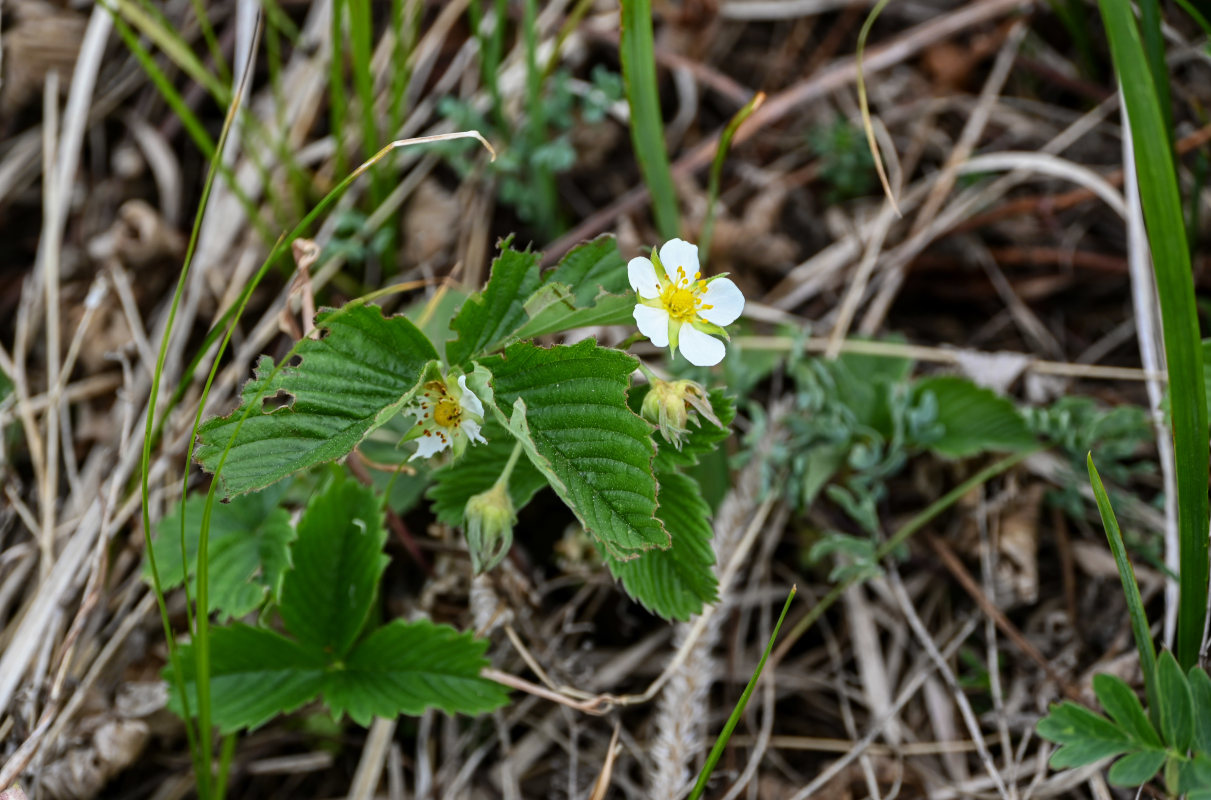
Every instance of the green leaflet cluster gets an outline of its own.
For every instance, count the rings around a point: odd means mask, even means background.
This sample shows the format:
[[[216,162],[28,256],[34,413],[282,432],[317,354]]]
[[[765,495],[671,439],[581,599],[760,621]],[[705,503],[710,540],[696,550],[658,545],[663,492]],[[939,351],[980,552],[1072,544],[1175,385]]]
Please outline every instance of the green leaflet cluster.
[[[497,709],[508,700],[504,688],[479,674],[489,664],[483,656],[487,642],[428,621],[372,623],[372,610],[387,557],[381,552],[386,538],[379,503],[373,492],[332,470],[325,486],[307,505],[288,550],[280,555],[291,565],[274,585],[263,587],[277,608],[285,634],[265,625],[236,624],[211,630],[209,668],[213,720],[224,733],[259,726],[280,713],[292,711],[320,697],[336,717],[346,714],[364,726],[374,717],[421,713],[426,707],[471,714]],[[190,709],[197,709],[197,670],[191,644],[178,650]],[[175,711],[183,710],[179,689],[171,700]],[[253,496],[252,501],[268,506],[268,498]],[[241,605],[222,609],[230,614],[245,608]],[[264,517],[273,520],[281,509],[275,508]],[[196,543],[196,530],[188,536]]]
[[[518,443],[524,455],[511,472],[506,489],[518,511],[548,485],[582,524],[627,592],[651,611],[671,619],[686,619],[716,597],[709,510],[690,468],[728,435],[732,406],[717,393],[711,398],[725,426],[696,429],[682,454],[653,441],[653,426],[636,415],[630,392],[637,359],[588,339],[573,345],[540,346],[532,339],[591,325],[631,324],[635,300],[615,240],[604,236],[575,248],[545,273],[538,253],[515,250],[504,242],[483,290],[468,297],[450,319],[451,340],[435,344],[405,316],[386,316],[376,307],[359,302],[317,316],[317,336],[301,341],[279,364],[263,358],[242,393],[242,405],[228,416],[207,420],[200,428],[196,459],[217,477],[218,494],[232,502],[213,518],[209,548],[214,585],[210,606],[236,619],[281,593],[284,624],[290,636],[266,646],[267,652],[294,653],[308,640],[343,651],[351,618],[341,617],[322,634],[306,629],[319,623],[311,616],[292,617],[290,544],[282,510],[260,495],[245,495],[305,469],[346,456],[413,405],[426,383],[451,371],[464,376],[484,406],[483,444],[475,444],[461,457],[422,475],[435,515],[444,523],[465,527],[468,500],[493,487]],[[193,574],[199,545],[194,523],[187,524],[185,558],[181,556],[181,517],[162,524],[155,552],[173,586]],[[320,670],[308,683],[282,685],[297,697],[318,693],[341,706],[334,670]],[[216,634],[220,649],[228,637],[279,636],[235,627]],[[229,548],[240,557],[227,566],[215,560]],[[191,500],[185,515],[201,515],[202,500]],[[392,453],[376,440],[376,461]],[[394,450],[403,462],[410,450]]]
[[[1040,736],[1063,745],[1050,757],[1052,768],[1077,767],[1116,757],[1107,780],[1114,786],[1137,787],[1161,773],[1170,796],[1184,795],[1190,800],[1211,800],[1211,678],[1197,666],[1184,675],[1172,654],[1166,651],[1157,659],[1157,706],[1146,713],[1136,693],[1122,679],[1106,674],[1094,676],[1094,692],[1109,719],[1072,702],[1053,705],[1048,716],[1037,724]]]

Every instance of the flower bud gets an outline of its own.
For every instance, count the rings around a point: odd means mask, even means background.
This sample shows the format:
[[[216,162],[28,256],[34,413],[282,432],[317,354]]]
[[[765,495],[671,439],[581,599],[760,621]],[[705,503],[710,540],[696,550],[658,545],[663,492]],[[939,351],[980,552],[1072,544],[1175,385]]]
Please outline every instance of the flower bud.
[[[516,514],[505,483],[499,482],[486,491],[471,497],[465,506],[466,536],[474,573],[481,574],[490,570],[501,562],[511,547]]]
[[[713,411],[708,394],[703,387],[694,381],[687,380],[665,381],[655,378],[642,404],[641,411],[643,417],[657,425],[664,439],[679,449],[688,430],[688,422],[692,420],[696,426],[702,426],[697,414],[704,416],[717,427],[724,427]]]

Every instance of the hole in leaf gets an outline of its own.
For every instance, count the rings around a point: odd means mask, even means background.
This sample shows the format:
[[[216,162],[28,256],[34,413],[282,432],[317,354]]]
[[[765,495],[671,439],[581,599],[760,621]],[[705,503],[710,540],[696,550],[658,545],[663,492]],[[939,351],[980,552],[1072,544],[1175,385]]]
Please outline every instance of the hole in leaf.
[[[283,408],[289,408],[294,403],[294,396],[284,390],[280,390],[273,395],[262,398],[262,413],[268,414]]]

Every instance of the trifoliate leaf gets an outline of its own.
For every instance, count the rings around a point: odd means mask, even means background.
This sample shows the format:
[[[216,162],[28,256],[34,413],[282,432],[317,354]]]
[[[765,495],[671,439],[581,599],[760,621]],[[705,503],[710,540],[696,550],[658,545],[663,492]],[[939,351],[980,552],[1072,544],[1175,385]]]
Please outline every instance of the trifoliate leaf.
[[[1108,674],[1098,674],[1093,679],[1094,692],[1102,706],[1119,727],[1141,745],[1151,747],[1162,747],[1161,740],[1148,718],[1137,695],[1123,680]]]
[[[1189,748],[1194,731],[1193,702],[1190,688],[1185,677],[1171,652],[1165,651],[1160,654],[1157,663],[1157,700],[1159,707],[1159,722],[1162,736],[1166,744],[1183,754]]]
[[[937,403],[937,423],[943,430],[940,436],[928,445],[939,454],[953,458],[967,457],[984,451],[1019,450],[1032,446],[1035,442],[1021,414],[1011,401],[966,379],[950,376],[921,380],[915,387],[915,394],[918,398],[927,393],[932,394]]]
[[[1194,750],[1211,756],[1211,679],[1203,669],[1197,666],[1191,668],[1187,676],[1193,702],[1195,730],[1194,735]]]
[[[512,344],[502,356],[489,357],[481,362],[493,375],[496,415],[524,445],[527,455],[585,527],[617,559],[648,549],[669,547],[670,538],[656,518],[656,481],[651,469],[654,449],[650,434],[651,426],[632,412],[625,403],[628,379],[636,360],[616,350],[598,347],[592,339],[573,345],[546,349],[525,343]]]
[[[685,621],[702,610],[703,605],[716,601],[718,585],[713,568],[716,558],[711,546],[712,528],[709,521],[710,510],[694,480],[675,471],[657,469],[656,475],[659,485],[657,514],[672,538],[672,546],[666,550],[651,550],[627,561],[620,561],[599,547],[612,574],[621,581],[628,594],[647,609],[664,618]]]
[[[211,419],[202,424],[195,457],[207,471],[221,470],[219,477],[225,497],[267,486],[296,471],[346,455],[370,432],[400,410],[414,394],[426,364],[437,357],[432,345],[407,318],[399,317],[384,318],[378,307],[356,304],[318,314],[316,322],[323,338],[300,341],[295,352],[297,363],[275,369],[270,358],[262,357],[254,379],[244,386],[242,406],[227,417]],[[264,403],[281,395],[287,400],[284,407],[268,409]]]
[[[1074,703],[1067,701],[1061,704],[1051,706],[1050,713],[1036,725],[1039,736],[1064,745],[1051,756],[1049,763],[1054,768],[1075,767],[1093,763],[1108,757],[1131,751],[1136,746],[1127,734],[1114,724],[1100,715]]]
[[[365,624],[383,570],[388,560],[382,551],[386,536],[378,503],[373,491],[334,471],[330,484],[309,503],[298,525],[298,537],[292,551],[294,566],[283,579],[280,613],[288,631],[301,641],[337,658],[345,655]]]
[[[1139,751],[1125,755],[1113,764],[1108,774],[1108,781],[1111,785],[1123,787],[1136,787],[1148,782],[1164,764],[1168,753],[1162,749]]]
[[[212,719],[224,734],[244,728],[256,728],[279,714],[294,710],[315,698],[323,683],[326,662],[323,654],[274,632],[238,623],[232,626],[212,629],[210,636],[210,679]],[[194,645],[183,645],[179,652],[191,713],[198,713]],[[172,691],[170,707],[180,715],[183,707],[172,676],[172,669],[170,665],[163,671]]]
[[[490,351],[506,341],[527,319],[524,303],[540,285],[539,254],[512,250],[507,239],[502,246],[502,251],[492,264],[490,278],[482,293],[470,296],[450,323],[451,329],[458,334],[457,338],[448,342],[446,346],[447,361],[452,365],[463,365],[476,355]]]
[[[424,620],[413,622],[396,620],[380,628],[358,644],[342,665],[327,675],[324,691],[325,701],[334,714],[348,713],[358,724],[367,725],[374,716],[389,718],[402,714],[418,715],[428,708],[437,708],[449,713],[475,714],[494,710],[508,702],[504,686],[480,676],[480,672],[490,664],[483,656],[488,641]]]
[[[288,512],[277,505],[283,491],[275,487],[265,491],[238,497],[229,503],[213,503],[209,529],[209,580],[208,611],[219,611],[219,618],[241,617],[256,609],[271,592],[275,592],[290,561],[289,546],[295,535]],[[181,549],[182,510],[178,506],[156,526],[157,534],[152,546],[162,586],[165,590],[180,586],[187,576]],[[188,574],[193,577],[196,570],[202,518],[205,506],[205,495],[194,495],[184,503],[185,539]],[[144,577],[150,581],[150,564],[145,562]]]
[[[473,496],[489,489],[500,476],[512,452],[515,440],[494,416],[489,416],[482,432],[488,443],[478,445],[464,457],[434,472],[433,482],[426,495],[433,501],[433,511],[439,520],[448,525],[459,527],[464,525],[464,512],[467,501]],[[545,478],[528,459],[523,457],[515,465],[509,480],[509,494],[516,511],[520,511],[547,482]]]

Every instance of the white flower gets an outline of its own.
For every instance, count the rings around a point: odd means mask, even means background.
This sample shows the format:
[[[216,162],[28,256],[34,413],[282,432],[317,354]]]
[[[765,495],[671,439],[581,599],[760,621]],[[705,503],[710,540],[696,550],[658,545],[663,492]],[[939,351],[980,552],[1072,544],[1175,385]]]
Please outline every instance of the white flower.
[[[466,375],[460,375],[455,383],[450,376],[442,380],[433,380],[425,383],[415,404],[411,410],[418,420],[417,424],[406,438],[419,440],[417,450],[409,460],[431,457],[447,449],[452,449],[455,456],[459,456],[465,451],[468,441],[486,443],[481,433],[484,409],[480,400],[466,384]]]
[[[697,246],[680,239],[673,239],[663,244],[655,261],[642,257],[632,258],[628,264],[628,280],[640,299],[633,313],[639,330],[657,346],[676,348],[695,366],[713,366],[721,361],[725,353],[724,343],[710,334],[728,336],[722,327],[736,321],[744,308],[744,296],[730,279],[720,276],[701,279]]]

